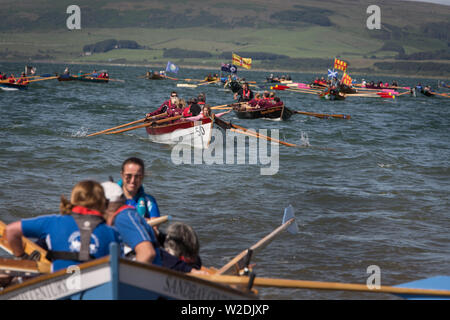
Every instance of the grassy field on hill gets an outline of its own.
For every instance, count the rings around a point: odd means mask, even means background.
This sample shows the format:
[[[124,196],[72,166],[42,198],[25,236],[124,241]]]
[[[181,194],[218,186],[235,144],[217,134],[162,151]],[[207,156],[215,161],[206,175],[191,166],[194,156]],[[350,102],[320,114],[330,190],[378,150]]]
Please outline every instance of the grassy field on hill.
[[[154,1],[119,1],[78,0],[81,11],[81,30],[70,31],[65,27],[68,15],[65,11],[70,2],[65,0],[56,2],[48,0],[23,0],[19,1],[5,0],[0,15],[0,61],[41,61],[110,62],[118,59],[127,63],[156,64],[166,63],[168,59],[164,55],[164,50],[177,48],[186,50],[208,52],[212,57],[204,59],[187,58],[172,59],[174,63],[201,64],[215,66],[227,61],[219,57],[224,52],[236,52],[245,57],[245,52],[260,52],[288,56],[286,61],[270,61],[271,65],[280,67],[294,63],[300,59],[314,58],[331,59],[336,56],[346,60],[355,68],[371,68],[376,63],[382,61],[393,61],[399,54],[408,55],[427,51],[450,50],[450,6],[401,1],[331,0],[315,1],[307,0],[299,2],[292,0],[275,1],[263,0],[250,0],[243,4],[237,0],[222,1],[218,0]],[[109,39],[136,41],[143,49],[117,49],[85,56],[83,50],[84,46]],[[370,4],[378,4],[381,9],[382,30],[368,30],[366,26],[367,15],[366,10]],[[436,61],[444,66],[440,71],[447,72],[449,59]],[[265,67],[268,61],[254,60],[254,67]]]

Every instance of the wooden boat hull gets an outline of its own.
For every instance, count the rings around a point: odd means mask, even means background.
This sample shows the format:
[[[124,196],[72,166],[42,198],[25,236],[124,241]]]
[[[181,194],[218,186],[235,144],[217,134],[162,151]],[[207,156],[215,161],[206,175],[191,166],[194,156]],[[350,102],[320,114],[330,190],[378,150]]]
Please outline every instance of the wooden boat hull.
[[[237,108],[233,108],[233,110],[239,119],[256,119],[260,118],[273,119],[287,120],[292,116],[293,112],[286,107],[280,106],[278,107],[274,107],[265,109],[253,110],[246,110],[244,111]]]
[[[77,78],[70,75],[61,75],[56,79],[59,81],[72,81],[77,80]]]
[[[85,77],[66,75],[62,75],[58,77],[58,81],[79,81],[88,82],[107,83],[109,80],[110,79],[90,77]]]
[[[74,273],[65,269],[52,273],[32,278],[6,288],[0,292],[0,300],[55,300],[59,299],[82,300],[153,300],[157,299],[186,300],[240,300],[257,299],[256,295],[235,289],[228,286],[192,277],[182,273],[161,267],[139,263],[118,257],[117,243],[111,246],[111,256],[109,256],[78,265]]]
[[[3,90],[8,91],[25,90],[28,88],[28,85],[17,84],[9,83],[0,83],[0,88]]]
[[[149,77],[146,77],[147,80],[162,80],[166,79],[166,77],[158,75],[153,75]]]
[[[190,145],[195,148],[204,149],[208,148],[210,143],[212,133],[213,123],[210,118],[205,118],[198,121],[182,121],[160,126],[155,126],[145,127],[150,140],[153,142],[165,144],[181,144]]]
[[[86,82],[106,83],[110,82],[109,81],[109,79],[102,78],[88,77],[78,77],[80,78],[76,78],[76,80]]]

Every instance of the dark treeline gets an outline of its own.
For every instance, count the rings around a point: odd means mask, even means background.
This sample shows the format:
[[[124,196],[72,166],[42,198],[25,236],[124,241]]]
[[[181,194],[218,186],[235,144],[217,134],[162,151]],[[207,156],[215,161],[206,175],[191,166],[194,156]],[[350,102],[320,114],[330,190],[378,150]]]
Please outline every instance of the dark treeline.
[[[380,70],[387,71],[395,73],[408,74],[426,74],[441,75],[445,75],[450,73],[450,64],[446,63],[424,62],[378,62],[373,65]]]
[[[142,49],[143,47],[139,45],[136,41],[128,40],[121,40],[109,39],[107,40],[101,41],[94,44],[85,45],[83,48],[83,52],[89,52],[96,53],[107,52],[114,49],[119,49],[123,48],[130,49]]]
[[[177,48],[172,48],[170,49],[164,49],[163,53],[163,57],[168,58],[174,58],[183,59],[188,58],[186,59],[193,58],[211,58],[214,56],[210,53],[205,51],[191,50],[189,50]]]
[[[396,58],[396,59],[403,60],[450,60],[450,50],[448,49],[442,49],[444,50],[431,51],[423,52],[419,52],[407,55],[403,53],[403,54],[399,53],[399,54]]]
[[[246,57],[251,57],[252,59],[259,60],[272,60],[290,58],[289,56],[285,55],[276,54],[263,52],[233,52],[236,54],[245,58]],[[223,51],[218,57],[222,59],[231,59],[232,57],[232,52],[230,51]]]

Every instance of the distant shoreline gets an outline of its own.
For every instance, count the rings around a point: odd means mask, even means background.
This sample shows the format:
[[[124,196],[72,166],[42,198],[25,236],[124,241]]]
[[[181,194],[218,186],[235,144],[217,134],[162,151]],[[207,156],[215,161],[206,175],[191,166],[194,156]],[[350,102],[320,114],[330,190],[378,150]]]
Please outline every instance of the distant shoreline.
[[[101,62],[84,62],[66,61],[44,60],[36,60],[31,62],[17,61],[0,60],[0,62],[15,63],[33,64],[34,63],[59,64],[76,65],[88,65],[109,66],[132,67],[139,67],[165,70],[165,65],[160,65],[154,64],[154,65],[139,63],[123,63]],[[372,73],[373,77],[377,76],[378,77],[384,76],[388,77],[413,78],[436,79],[450,81],[450,75],[444,76],[420,75],[410,75],[402,74],[382,73],[376,72]],[[283,73],[287,74],[292,73],[296,73],[315,74],[322,75],[326,74],[326,71],[322,70],[303,71],[279,69],[269,69],[253,68],[250,70],[245,69],[244,71],[249,72],[254,71],[272,73]],[[210,70],[215,72],[219,72],[221,71],[211,66],[199,65],[189,65],[177,64],[180,68],[196,70],[196,69],[203,70]],[[355,72],[351,72],[351,75],[367,76],[367,73]]]

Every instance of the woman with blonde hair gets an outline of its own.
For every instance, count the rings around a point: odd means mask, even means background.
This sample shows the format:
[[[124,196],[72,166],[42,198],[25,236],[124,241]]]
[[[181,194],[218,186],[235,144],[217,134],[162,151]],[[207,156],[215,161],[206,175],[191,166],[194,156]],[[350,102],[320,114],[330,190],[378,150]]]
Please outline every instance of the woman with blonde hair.
[[[70,201],[62,195],[60,207],[61,215],[47,215],[34,218],[24,219],[9,224],[6,229],[6,237],[16,257],[27,258],[22,242],[22,236],[41,239],[45,239],[45,243],[48,249],[47,258],[53,262],[51,267],[54,271],[97,258],[109,255],[109,245],[113,242],[121,243],[121,239],[117,231],[105,224],[105,212],[107,204],[103,188],[97,181],[85,180],[76,184],[72,191]]]

